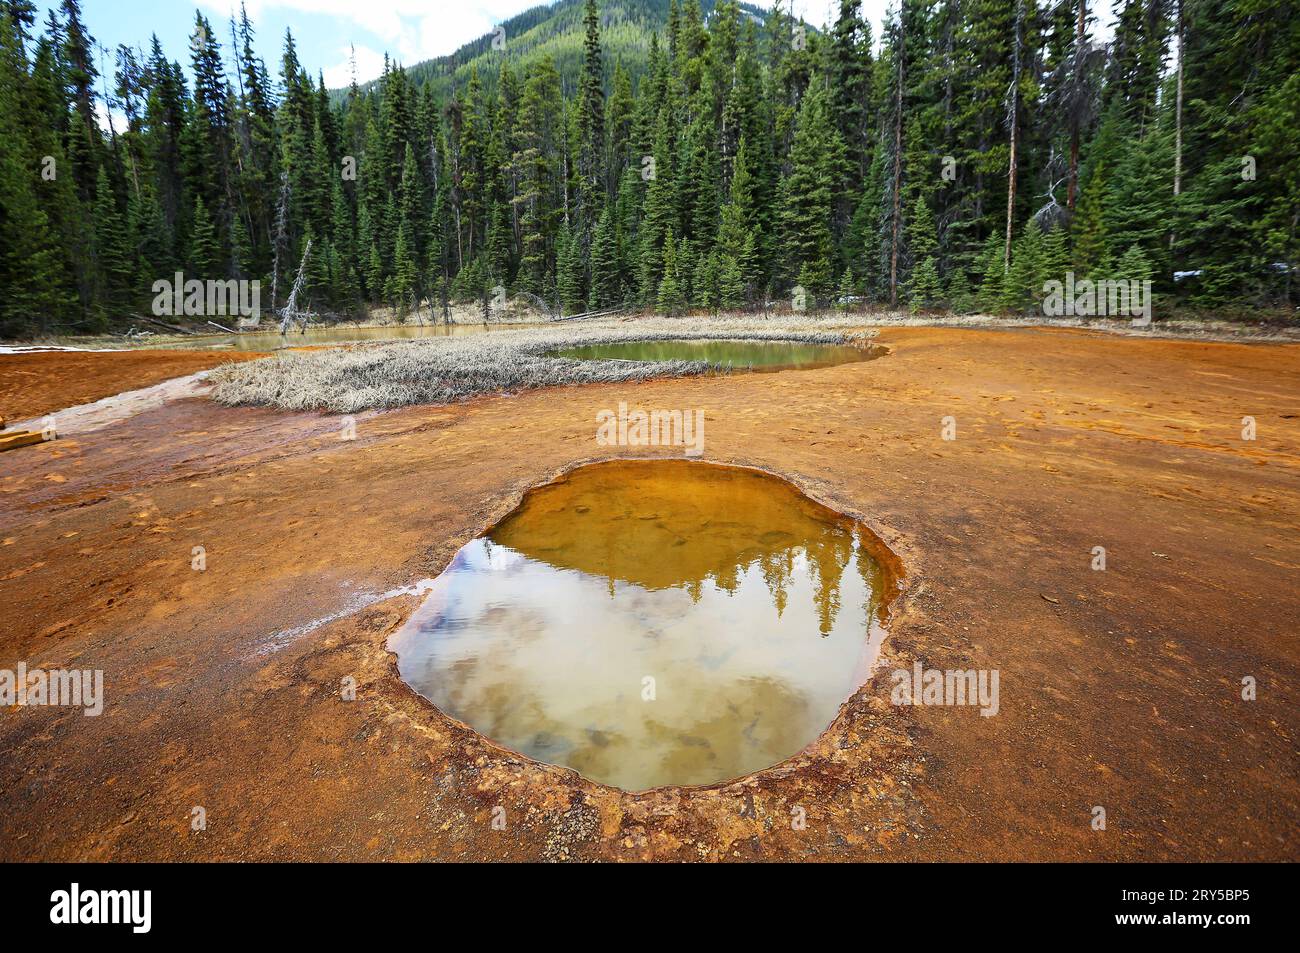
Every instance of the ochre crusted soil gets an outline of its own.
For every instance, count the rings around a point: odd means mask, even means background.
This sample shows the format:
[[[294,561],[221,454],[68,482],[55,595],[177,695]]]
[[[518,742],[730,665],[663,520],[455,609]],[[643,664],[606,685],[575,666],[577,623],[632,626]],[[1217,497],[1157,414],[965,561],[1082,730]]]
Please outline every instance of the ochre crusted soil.
[[[183,400],[89,434],[0,455],[0,666],[102,668],[108,697],[101,718],[59,708],[0,709],[0,859],[549,859],[1104,860],[1297,859],[1300,801],[1296,744],[1300,684],[1300,347],[1126,339],[1080,332],[889,328],[878,337],[893,353],[878,361],[810,371],[559,389],[358,417],[356,442],[340,441],[338,418]],[[729,785],[628,795],[506,752],[442,715],[402,684],[384,642],[418,603],[413,595],[379,596],[437,574],[459,546],[511,509],[526,490],[584,461],[648,453],[596,446],[596,414],[619,405],[706,410],[705,459],[769,469],[871,526],[907,571],[879,674],[848,703],[817,744],[781,767]],[[932,668],[998,669],[1001,711],[890,705],[890,671],[919,661]],[[86,400],[91,354],[42,358],[42,394],[27,413]],[[149,368],[110,387],[124,390],[195,368]],[[207,830],[190,831],[193,807],[206,808]],[[207,571],[191,570],[193,547],[206,547]],[[1256,679],[1258,699],[1242,701],[1242,677]],[[1107,830],[1092,830],[1093,806],[1106,807]],[[1242,440],[1242,417],[1255,417],[1258,439]],[[1107,570],[1091,570],[1095,546],[1107,549]],[[939,438],[946,416],[955,417],[957,440]],[[346,677],[359,683],[355,702],[340,697]],[[16,358],[0,356],[0,379],[8,380]]]
[[[127,351],[39,352],[0,355],[0,416],[12,424],[77,405],[89,403],[127,391],[143,388],[171,379],[210,369],[223,363],[267,356],[263,354],[206,351],[131,350]]]

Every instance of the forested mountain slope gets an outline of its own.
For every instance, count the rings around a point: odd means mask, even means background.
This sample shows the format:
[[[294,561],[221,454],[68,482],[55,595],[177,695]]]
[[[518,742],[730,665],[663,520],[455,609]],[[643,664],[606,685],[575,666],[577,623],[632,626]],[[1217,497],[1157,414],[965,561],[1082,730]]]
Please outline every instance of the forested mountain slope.
[[[841,0],[836,21],[823,34],[805,29],[778,8],[757,19],[726,0],[706,19],[697,0],[669,0],[661,31],[652,32],[661,2],[563,3],[524,15],[505,50],[460,65],[456,83],[415,81],[447,65],[392,66],[375,85],[333,98],[286,37],[271,67],[247,17],[236,17],[232,51],[216,39],[232,32],[196,13],[192,48],[170,52],[142,38],[143,55],[124,47],[105,76],[74,0],[38,25],[31,0],[3,0],[0,32],[0,335],[101,329],[150,307],[153,283],[182,270],[189,277],[263,281],[263,307],[282,303],[305,255],[305,301],[318,313],[356,313],[375,303],[410,312],[499,287],[540,296],[569,313],[625,303],[669,311],[742,307],[799,286],[819,301],[851,295],[894,306],[1036,313],[1047,281],[1065,276],[1151,281],[1163,307],[1295,309],[1300,215],[1300,21],[1294,3],[1275,0],[1123,0],[1112,43],[1097,43],[1088,0],[902,0],[877,49],[857,0]],[[106,96],[119,117],[107,130],[96,116]],[[644,43],[643,66],[629,54]]]

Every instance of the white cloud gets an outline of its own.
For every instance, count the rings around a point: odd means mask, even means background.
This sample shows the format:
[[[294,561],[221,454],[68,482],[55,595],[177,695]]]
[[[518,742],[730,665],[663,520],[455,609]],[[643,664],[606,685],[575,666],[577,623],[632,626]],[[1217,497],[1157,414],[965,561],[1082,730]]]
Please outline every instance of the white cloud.
[[[358,82],[362,84],[381,75],[383,68],[383,53],[367,46],[359,45],[355,47],[356,74]],[[324,80],[330,89],[341,89],[350,85],[353,77],[352,66],[353,49],[348,45],[339,50],[340,59],[338,63],[323,70]]]
[[[382,53],[385,49],[397,60],[409,64],[448,54],[466,43],[492,32],[498,23],[536,5],[539,0],[452,0],[434,3],[429,0],[245,0],[250,17],[259,22],[268,10],[319,14],[336,19],[342,27],[351,26],[355,32],[340,29],[339,41],[357,43],[359,72],[362,80],[374,78],[382,68]],[[361,60],[363,45],[371,54],[376,37],[381,43],[379,69],[369,72],[373,62]],[[230,0],[202,0],[204,5],[215,11],[228,12]],[[338,67],[332,67],[330,73],[336,73]],[[334,83],[327,72],[327,82]]]

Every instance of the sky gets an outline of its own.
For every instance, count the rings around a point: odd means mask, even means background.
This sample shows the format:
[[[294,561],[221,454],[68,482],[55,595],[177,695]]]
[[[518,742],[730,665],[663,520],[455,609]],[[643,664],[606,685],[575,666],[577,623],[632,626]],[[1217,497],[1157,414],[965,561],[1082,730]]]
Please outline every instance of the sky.
[[[492,32],[498,23],[539,4],[539,0],[245,0],[258,37],[257,49],[273,73],[277,72],[286,28],[291,26],[301,62],[313,75],[320,70],[331,89],[346,86],[351,80],[350,49],[355,46],[358,77],[362,83],[380,76],[385,50],[406,66],[453,52],[462,45]],[[92,35],[111,52],[120,44],[147,47],[150,35],[156,32],[169,58],[182,60],[184,66],[196,8],[203,11],[227,50],[231,11],[237,12],[239,0],[82,0],[84,17]],[[794,0],[794,10],[812,24],[825,25],[839,0]],[[864,15],[871,21],[877,41],[888,0],[863,0]],[[1098,0],[1102,33],[1108,35],[1110,0]],[[41,18],[60,0],[37,0]],[[106,60],[111,75],[112,54]]]

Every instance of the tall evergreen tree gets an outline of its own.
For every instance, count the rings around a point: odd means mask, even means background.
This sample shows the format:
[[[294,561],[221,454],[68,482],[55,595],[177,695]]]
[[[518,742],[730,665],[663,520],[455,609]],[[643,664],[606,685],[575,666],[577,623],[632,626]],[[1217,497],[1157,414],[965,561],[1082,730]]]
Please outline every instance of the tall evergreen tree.
[[[838,171],[842,165],[844,149],[839,133],[830,122],[826,91],[820,84],[814,84],[804,99],[799,112],[791,152],[791,171],[783,182],[781,220],[783,244],[786,250],[785,273],[790,276],[802,276],[810,291],[824,291],[832,287],[834,264],[831,229]]]

